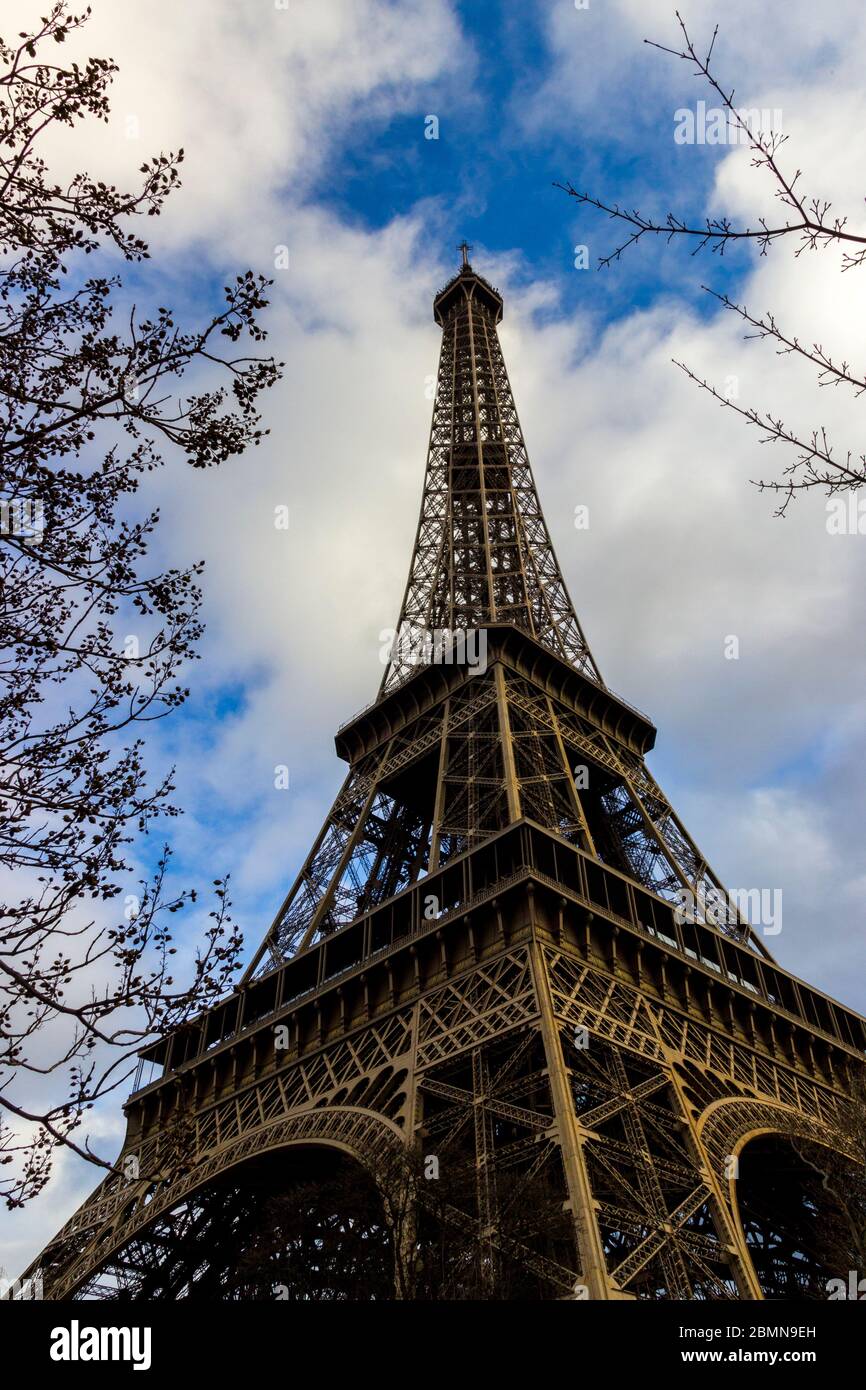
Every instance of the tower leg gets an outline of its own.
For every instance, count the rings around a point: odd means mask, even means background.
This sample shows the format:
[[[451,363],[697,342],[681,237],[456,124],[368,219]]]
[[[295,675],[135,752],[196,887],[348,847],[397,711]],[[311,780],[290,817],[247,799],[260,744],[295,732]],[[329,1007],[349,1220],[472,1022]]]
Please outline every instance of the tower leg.
[[[615,1295],[610,1282],[583,1150],[583,1140],[576,1117],[554,1014],[552,998],[540,947],[534,940],[531,947],[532,968],[540,1012],[541,1026],[555,1118],[582,1273],[582,1280],[590,1300],[606,1300]]]
[[[722,1191],[721,1182],[698,1132],[693,1111],[687,1100],[674,1060],[669,1054],[671,1082],[687,1131],[689,1143],[710,1190],[713,1218],[720,1238],[724,1241],[730,1257],[730,1268],[741,1299],[762,1300],[764,1296],[747,1249],[733,1221]],[[659,1032],[660,1046],[664,1046]]]

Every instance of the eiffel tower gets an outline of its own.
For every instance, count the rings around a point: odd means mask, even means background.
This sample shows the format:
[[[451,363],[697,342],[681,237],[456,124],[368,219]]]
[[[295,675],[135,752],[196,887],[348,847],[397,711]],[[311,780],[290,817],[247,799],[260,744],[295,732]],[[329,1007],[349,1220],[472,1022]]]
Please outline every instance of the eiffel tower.
[[[828,1273],[808,1242],[815,1222],[798,1189],[797,1153],[845,1153],[844,1111],[866,1047],[864,1019],[783,970],[691,838],[644,761],[657,735],[651,721],[605,685],[569,598],[541,510],[498,336],[503,297],[470,263],[465,242],[459,271],[433,300],[442,342],[420,518],[400,617],[377,699],[335,735],[348,775],[307,858],[238,989],[194,1022],[144,1050],[126,1112],[128,1130],[117,1165],[37,1260],[46,1298],[143,1300],[272,1298],[750,1299],[810,1296]]]

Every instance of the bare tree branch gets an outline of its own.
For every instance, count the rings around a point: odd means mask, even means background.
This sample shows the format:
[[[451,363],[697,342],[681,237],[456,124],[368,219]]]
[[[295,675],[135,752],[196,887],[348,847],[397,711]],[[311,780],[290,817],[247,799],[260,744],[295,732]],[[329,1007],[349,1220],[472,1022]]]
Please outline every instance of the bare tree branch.
[[[223,304],[204,325],[185,329],[167,306],[143,315],[133,308],[122,331],[112,321],[121,278],[103,273],[106,250],[130,263],[148,259],[148,245],[134,232],[135,217],[156,215],[177,183],[182,155],[160,155],[140,166],[141,185],[129,195],[80,173],[60,187],[38,154],[39,140],[52,125],[106,118],[114,63],[100,58],[66,68],[46,61],[43,50],[82,26],[89,14],[69,15],[66,0],[55,0],[38,30],[12,46],[0,40],[0,1086],[0,1194],[14,1207],[43,1189],[58,1145],[108,1168],[112,1167],[75,1135],[91,1106],[128,1080],[138,1047],[173,1030],[228,991],[242,950],[223,878],[213,881],[214,907],[183,984],[174,979],[172,918],[196,901],[196,893],[169,887],[167,846],[147,879],[131,881],[133,849],[162,819],[177,817],[172,772],[152,776],[139,728],[178,709],[189,693],[185,680],[201,634],[201,562],[152,574],[146,564],[160,514],[135,515],[134,499],[144,477],[162,466],[165,445],[199,469],[236,457],[263,437],[256,401],[281,375],[274,359],[237,353],[240,338],[262,343],[268,281],[246,270],[225,287]],[[181,395],[183,377],[198,367],[229,382]]]
[[[609,267],[646,236],[691,242],[693,256],[706,249],[721,256],[734,244],[755,244],[763,257],[771,245],[784,237],[796,238],[795,258],[807,250],[837,246],[841,252],[843,273],[866,262],[866,236],[848,230],[848,218],[831,216],[831,202],[803,195],[799,187],[802,174],[798,167],[791,176],[784,171],[777,154],[789,137],[778,132],[755,130],[734,100],[734,90],[726,88],[710,67],[719,27],[715,26],[705,57],[701,57],[679,11],[675,13],[682,37],[682,47],[671,47],[647,39],[643,42],[692,66],[693,75],[706,82],[717,96],[731,128],[742,135],[752,154],[752,167],[767,169],[775,185],[775,195],[787,211],[788,220],[770,225],[765,218],[757,218],[755,225],[735,226],[728,217],[708,218],[699,225],[670,210],[661,220],[574,187],[571,181],[554,185],[577,200],[629,228],[627,237],[599,260],[599,268]],[[795,460],[784,468],[780,478],[756,480],[756,487],[785,495],[775,514],[783,517],[791,500],[802,491],[821,487],[828,493],[858,489],[866,483],[866,455],[848,449],[843,462],[836,458],[825,426],[818,426],[806,440],[771,413],[740,407],[683,363],[677,363],[690,379],[722,405],[762,431],[762,443],[782,443],[796,450]],[[723,294],[701,286],[754,330],[745,338],[776,342],[778,355],[795,355],[818,368],[818,385],[848,385],[858,397],[866,388],[866,377],[854,373],[846,360],[838,360],[817,341],[809,347],[780,329],[772,312],[758,318]]]

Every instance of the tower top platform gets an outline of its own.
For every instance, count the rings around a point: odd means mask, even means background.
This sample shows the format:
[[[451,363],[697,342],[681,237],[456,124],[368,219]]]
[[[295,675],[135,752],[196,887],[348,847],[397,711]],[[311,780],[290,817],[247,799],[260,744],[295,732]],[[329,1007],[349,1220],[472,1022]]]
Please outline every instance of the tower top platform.
[[[472,300],[480,301],[489,309],[493,316],[494,322],[498,324],[503,316],[503,299],[497,289],[473,269],[467,258],[458,272],[435,296],[433,308],[435,321],[442,327],[455,307]]]

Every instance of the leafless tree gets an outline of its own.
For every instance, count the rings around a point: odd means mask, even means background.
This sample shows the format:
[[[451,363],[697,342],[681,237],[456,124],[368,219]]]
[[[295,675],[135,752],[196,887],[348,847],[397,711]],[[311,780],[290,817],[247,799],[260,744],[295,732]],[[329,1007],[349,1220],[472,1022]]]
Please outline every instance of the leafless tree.
[[[711,66],[718,26],[714,30],[705,56],[701,56],[678,11],[677,15],[683,47],[670,47],[647,40],[648,45],[688,63],[696,77],[705,82],[720,101],[730,130],[752,151],[752,167],[765,170],[775,185],[775,195],[784,210],[778,222],[759,217],[753,225],[737,226],[728,217],[708,218],[698,225],[670,210],[662,221],[577,188],[571,183],[556,184],[581,204],[586,204],[626,227],[627,237],[599,261],[599,268],[611,267],[629,249],[646,238],[680,239],[691,245],[693,255],[705,250],[721,255],[737,245],[755,245],[763,257],[774,244],[786,237],[798,258],[805,252],[836,247],[841,253],[841,271],[857,270],[866,263],[866,236],[849,230],[847,217],[834,215],[829,201],[805,195],[801,186],[801,169],[786,172],[779,152],[789,137],[778,132],[755,129],[747,113],[734,104],[734,91],[725,87]],[[741,406],[683,362],[676,362],[690,380],[713,397],[723,409],[731,410],[760,432],[763,443],[780,443],[793,451],[794,456],[778,477],[754,480],[758,488],[776,493],[780,499],[776,515],[783,515],[795,494],[811,488],[824,488],[828,496],[860,488],[866,481],[866,453],[849,449],[843,454],[835,448],[823,424],[808,433],[799,432],[771,412]],[[744,336],[775,343],[778,355],[795,355],[816,368],[819,386],[844,386],[859,396],[866,390],[866,375],[816,342],[804,342],[770,312],[758,313],[705,285],[700,287],[742,320],[750,331]]]
[[[106,119],[114,62],[99,57],[61,67],[51,57],[91,13],[70,14],[65,0],[56,0],[36,30],[0,45],[0,797],[0,1165],[0,1191],[12,1207],[42,1190],[58,1144],[108,1166],[74,1133],[93,1104],[127,1079],[136,1047],[174,1027],[226,991],[242,944],[230,916],[225,882],[217,879],[215,907],[185,984],[172,978],[170,920],[195,894],[169,890],[167,849],[142,884],[130,880],[132,849],[159,819],[176,815],[171,775],[149,776],[142,730],[186,699],[185,670],[200,636],[200,563],[152,574],[145,563],[160,513],[135,513],[141,480],[163,465],[162,448],[200,468],[216,465],[261,440],[256,398],[280,377],[272,358],[235,355],[243,334],[260,343],[268,281],[247,271],[228,285],[222,305],[203,327],[183,328],[167,306],[146,314],[124,307],[122,327],[114,322],[124,288],[115,267],[147,260],[147,244],[134,232],[137,217],[156,216],[178,180],[182,154],[161,154],[141,166],[139,188],[128,194],[82,173],[58,183],[40,152],[50,128]],[[205,385],[180,395],[181,379],[194,373]]]

